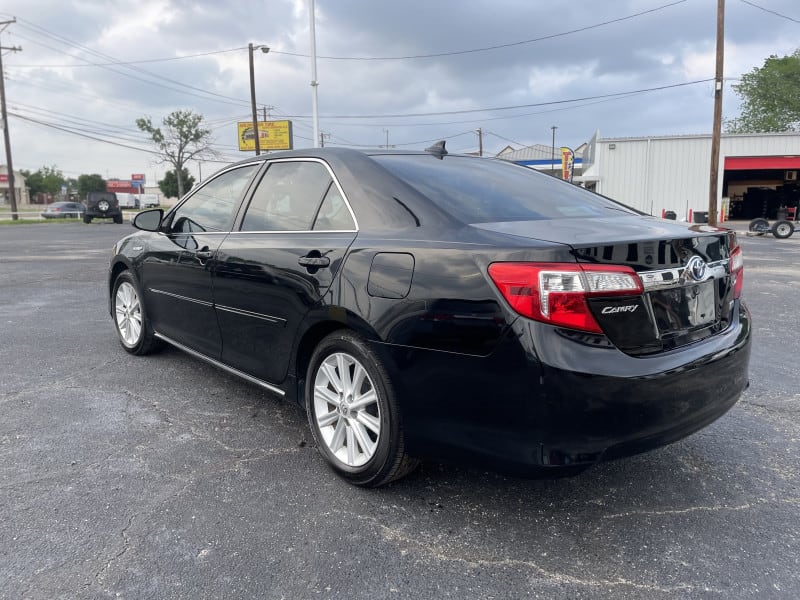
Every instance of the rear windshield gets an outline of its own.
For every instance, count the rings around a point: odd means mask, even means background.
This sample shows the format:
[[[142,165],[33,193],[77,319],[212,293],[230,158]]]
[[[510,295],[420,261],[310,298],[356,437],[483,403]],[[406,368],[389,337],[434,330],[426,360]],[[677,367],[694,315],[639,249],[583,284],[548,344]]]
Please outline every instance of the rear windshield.
[[[394,175],[412,186],[442,209],[465,223],[479,223],[570,218],[604,217],[637,213],[626,207],[574,185],[570,185],[552,177],[505,161],[453,156],[447,156],[441,159],[431,155],[387,155],[372,155],[372,158]]]

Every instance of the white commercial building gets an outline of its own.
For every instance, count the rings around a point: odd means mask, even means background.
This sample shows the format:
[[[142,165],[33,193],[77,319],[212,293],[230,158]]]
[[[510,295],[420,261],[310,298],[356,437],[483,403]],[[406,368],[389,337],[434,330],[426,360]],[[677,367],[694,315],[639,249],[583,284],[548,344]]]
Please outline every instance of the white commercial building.
[[[598,132],[582,151],[582,174],[574,180],[599,193],[654,216],[659,216],[670,210],[681,220],[689,218],[689,212],[708,214],[711,161],[711,135],[625,138],[600,138]],[[774,219],[782,208],[797,209],[800,192],[796,176],[800,170],[800,134],[785,134],[723,135],[721,139],[717,198],[719,207],[728,206],[725,217],[743,219],[762,217]]]

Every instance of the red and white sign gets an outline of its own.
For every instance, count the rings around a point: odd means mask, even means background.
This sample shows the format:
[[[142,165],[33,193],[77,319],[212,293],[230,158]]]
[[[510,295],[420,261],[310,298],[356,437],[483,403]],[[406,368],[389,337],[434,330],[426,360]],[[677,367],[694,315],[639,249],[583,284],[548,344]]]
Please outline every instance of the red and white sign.
[[[0,174],[0,183],[7,183],[8,181],[8,175],[6,174]]]
[[[145,182],[145,174],[138,173],[140,174],[133,174],[131,175],[131,179],[132,181],[141,182]]]
[[[117,190],[126,189],[131,187],[131,180],[107,180],[107,191],[112,191]]]

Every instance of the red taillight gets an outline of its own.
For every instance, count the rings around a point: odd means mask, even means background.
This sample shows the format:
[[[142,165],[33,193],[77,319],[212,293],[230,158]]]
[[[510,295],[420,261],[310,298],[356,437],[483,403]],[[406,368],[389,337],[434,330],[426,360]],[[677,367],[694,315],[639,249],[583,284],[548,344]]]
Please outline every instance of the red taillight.
[[[629,267],[609,265],[580,265],[573,263],[501,263],[492,263],[488,270],[490,277],[514,310],[525,317],[559,326],[597,333],[603,332],[588,307],[587,298],[592,297],[642,294],[643,289],[641,281],[634,271]]]
[[[743,286],[743,256],[741,246],[736,245],[732,250],[730,256],[730,269],[731,277],[734,281],[734,298],[739,298],[741,294]]]

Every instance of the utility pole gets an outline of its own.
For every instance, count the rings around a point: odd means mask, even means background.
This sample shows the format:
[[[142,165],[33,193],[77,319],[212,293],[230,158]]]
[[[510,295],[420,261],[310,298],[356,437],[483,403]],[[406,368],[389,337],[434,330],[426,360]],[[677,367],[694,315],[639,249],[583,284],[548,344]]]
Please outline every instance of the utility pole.
[[[716,57],[714,109],[710,173],[710,182],[708,212],[708,225],[717,226],[718,199],[720,147],[722,112],[723,76],[724,52],[724,14],[725,4],[724,0],[718,0],[717,5]]]
[[[386,142],[384,147],[388,150],[389,148],[389,130],[387,129],[383,129],[383,130],[385,133],[385,142]]]
[[[558,127],[556,126],[551,126],[552,134],[552,144],[551,165],[552,175],[555,176],[555,133]]]
[[[475,130],[478,136],[479,148],[479,156],[482,157],[483,155],[483,147],[482,130],[483,129],[479,128]]]
[[[17,52],[23,49],[19,47],[4,47],[0,44],[0,118],[2,119],[8,176],[9,198],[12,215],[12,220],[18,220],[17,207],[15,188],[15,181],[11,149],[10,136],[7,113],[2,56],[3,51]],[[16,23],[15,17],[13,20],[0,22],[3,31],[8,25]]]
[[[255,151],[256,156],[260,155],[260,144],[258,124],[255,90],[254,73],[254,63],[253,54],[254,48],[253,43],[248,43],[249,61],[250,88],[251,96],[252,117]]]
[[[330,138],[330,134],[328,133],[320,132],[319,137],[320,135],[320,147],[324,147],[325,145],[325,139],[329,139]]]

